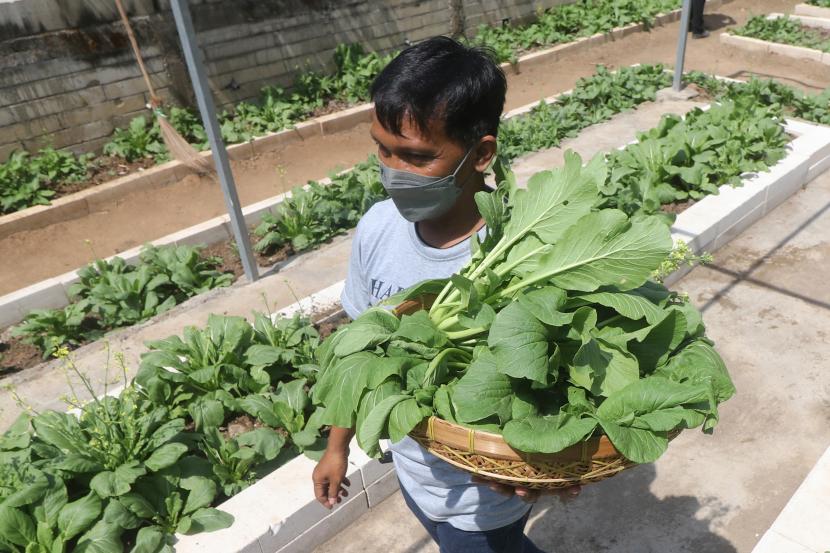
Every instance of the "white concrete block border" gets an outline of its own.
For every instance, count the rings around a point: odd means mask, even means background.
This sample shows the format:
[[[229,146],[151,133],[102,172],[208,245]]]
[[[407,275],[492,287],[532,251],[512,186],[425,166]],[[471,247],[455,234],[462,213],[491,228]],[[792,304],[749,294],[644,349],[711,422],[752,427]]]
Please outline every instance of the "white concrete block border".
[[[103,202],[110,202],[123,197],[136,190],[151,190],[171,184],[187,176],[191,171],[179,161],[171,161],[82,191],[59,198],[46,206],[34,206],[8,215],[0,216],[0,238],[22,231],[40,228],[63,220],[81,217],[95,211]],[[373,104],[367,103],[299,123],[292,128],[258,137],[248,142],[228,146],[228,154],[233,160],[247,159],[263,153],[280,149],[286,145],[315,136],[332,134],[350,129],[359,124],[371,121]],[[500,65],[504,71],[518,74],[524,69],[553,61],[586,48],[617,40],[634,33],[649,30],[642,22],[612,29],[609,33],[600,33],[521,56],[515,64],[505,63]],[[657,15],[655,25],[664,25],[680,19],[680,9]],[[732,0],[711,0],[707,4],[707,12]],[[203,151],[202,156],[212,162],[212,154]]]
[[[720,186],[718,195],[707,196],[679,214],[672,228],[672,235],[676,242],[681,240],[687,243],[692,251],[699,253],[704,251],[713,252],[727,243],[821,173],[830,167],[830,127],[822,126],[795,120],[786,120],[786,132],[796,138],[788,145],[789,154],[766,172],[744,175],[742,187]],[[673,274],[666,280],[667,284],[675,282],[689,271],[688,267]]]
[[[397,490],[397,482],[390,465],[370,459],[353,442],[349,459],[350,498],[330,512],[315,502],[310,482],[314,463],[304,457],[298,457],[218,507],[234,515],[236,521],[230,528],[207,534],[180,537],[176,547],[177,553],[200,553],[204,551],[220,551],[228,553],[308,553]],[[787,132],[797,137],[790,145],[791,153],[766,173],[745,175],[743,187],[722,186],[719,195],[708,196],[679,215],[672,229],[674,240],[684,240],[695,251],[713,251],[729,242],[743,230],[808,182],[814,168],[830,166],[830,128],[794,121],[787,121]],[[281,311],[286,315],[301,310],[319,312],[335,306],[344,285],[341,281]],[[687,272],[682,270],[667,279],[667,285],[675,282]]]
[[[830,8],[826,8],[803,3],[795,6],[794,9],[794,14],[802,16],[805,16],[830,19]]]
[[[830,448],[828,448],[799,487],[772,525],[752,551],[752,553],[824,553],[830,549]]]
[[[736,47],[750,52],[772,53],[800,60],[809,60],[826,65],[830,65],[830,53],[815,49],[773,42],[726,33],[722,33],[719,40],[724,44]],[[798,20],[805,26],[823,29],[830,29],[830,19],[803,15],[786,15],[778,13],[768,14],[767,19],[774,19],[785,17]],[[830,9],[824,10],[830,13]]]

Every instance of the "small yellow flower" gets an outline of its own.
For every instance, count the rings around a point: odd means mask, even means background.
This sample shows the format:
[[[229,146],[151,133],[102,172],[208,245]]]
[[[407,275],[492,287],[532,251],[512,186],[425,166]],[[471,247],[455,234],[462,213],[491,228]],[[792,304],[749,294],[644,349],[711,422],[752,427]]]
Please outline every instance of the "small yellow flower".
[[[53,354],[55,358],[62,359],[68,357],[70,352],[68,347],[64,345],[63,345],[59,347],[58,347]]]

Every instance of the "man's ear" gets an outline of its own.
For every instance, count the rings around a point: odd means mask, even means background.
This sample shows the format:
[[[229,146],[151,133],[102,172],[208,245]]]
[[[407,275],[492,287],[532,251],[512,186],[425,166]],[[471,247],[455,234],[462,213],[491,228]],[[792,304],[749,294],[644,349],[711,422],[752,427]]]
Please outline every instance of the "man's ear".
[[[482,173],[487,169],[495,156],[497,152],[497,140],[495,136],[491,135],[486,135],[480,139],[474,150],[475,168],[477,172]]]

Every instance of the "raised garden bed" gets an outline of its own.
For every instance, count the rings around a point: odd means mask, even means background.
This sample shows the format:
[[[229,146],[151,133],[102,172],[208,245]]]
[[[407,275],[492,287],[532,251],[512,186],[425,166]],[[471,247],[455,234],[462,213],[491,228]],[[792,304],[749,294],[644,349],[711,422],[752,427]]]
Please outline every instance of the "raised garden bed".
[[[229,527],[214,533],[180,537],[175,550],[182,552],[210,547],[229,552],[240,551],[283,552],[310,551],[393,491],[396,483],[388,465],[381,465],[356,452],[350,459],[349,473],[353,483],[349,500],[332,512],[327,511],[317,504],[308,483],[313,462],[302,457],[296,458],[220,505],[219,509],[233,516],[235,522]],[[830,162],[830,129],[798,122],[789,122],[787,130],[794,137],[789,155],[767,172],[756,175],[745,175],[744,186],[737,188],[722,186],[718,195],[705,197],[678,217],[673,229],[675,238],[685,240],[694,248],[716,249],[730,240],[743,229],[796,190],[811,176],[825,169]],[[286,316],[298,311],[330,311],[342,288],[341,282],[283,311]]]
[[[711,159],[707,164],[684,167],[684,162],[672,169],[674,163],[671,158],[674,156],[673,152],[679,136],[686,132],[684,129],[685,122],[680,122],[676,117],[673,121],[670,117],[669,119],[648,134],[643,134],[640,138],[647,141],[646,147],[651,148],[656,148],[654,152],[659,152],[664,150],[669,157],[663,160],[663,164],[666,172],[665,174],[656,173],[652,170],[649,171],[650,178],[657,178],[652,187],[655,191],[661,187],[665,187],[661,193],[651,197],[638,199],[634,197],[625,199],[619,206],[632,213],[640,209],[653,209],[661,204],[664,204],[663,211],[670,213],[679,213],[693,202],[699,199],[705,194],[713,192],[714,188],[707,190],[706,185],[710,188],[713,186],[710,182],[724,182],[725,179],[733,179],[737,177],[737,173],[733,174],[722,174],[715,164],[715,169],[708,168],[712,163]],[[774,154],[776,147],[770,142],[766,141],[775,135],[771,133],[768,138],[761,139],[768,132],[756,126],[749,126],[744,129],[732,128],[731,132],[734,136],[749,140],[753,144],[747,144],[738,148],[739,152],[731,154],[732,158],[725,158],[718,163],[722,164],[726,163],[725,167],[730,167],[729,171],[734,171],[736,167],[741,167],[745,170],[765,167],[769,163],[769,156],[778,154]],[[639,163],[637,160],[639,156],[635,150],[642,149],[642,145],[633,144],[629,146],[622,152],[613,156],[613,162],[621,167],[633,164],[635,165],[626,169],[621,174],[628,174],[628,178],[638,180],[636,167]],[[683,194],[673,196],[670,201],[665,191],[673,189],[669,182],[686,173],[698,171],[701,170],[704,172],[696,177],[692,176],[688,176],[683,178],[693,179],[688,182],[695,182],[694,179],[704,179],[692,187],[704,187],[699,189],[695,189],[690,192],[684,192]],[[533,124],[528,125],[525,123],[535,121],[534,117],[531,116],[523,118],[515,119],[517,125],[520,131],[538,132],[545,129],[534,128]],[[621,181],[619,182],[615,181],[607,185],[616,191],[608,197],[613,199],[615,195],[623,193],[628,185]],[[760,165],[740,165],[741,159],[751,160],[753,154],[749,153],[754,151],[759,152],[762,157],[750,163],[760,163]],[[544,111],[550,108],[544,109],[537,107],[531,109],[531,115],[536,115],[537,119],[544,120],[545,116],[549,114]],[[232,246],[225,237],[225,241],[219,243],[218,248],[226,253],[232,255],[233,251]],[[513,155],[517,155],[525,150],[518,142],[509,152]],[[570,98],[579,97],[578,93],[576,91],[565,96],[560,96],[560,103],[563,97],[566,108],[569,104],[567,100]],[[507,114],[514,118],[520,115],[525,115],[529,112],[524,108]],[[317,224],[320,222],[315,219],[315,221],[310,221],[307,226],[305,223],[295,221],[293,226],[305,228],[313,224]],[[283,241],[282,250],[277,252],[278,255],[286,253],[286,248],[292,248],[296,242],[284,243]],[[195,237],[191,236],[184,239],[188,241],[205,240],[203,233]],[[359,182],[362,178],[352,173],[347,172],[340,176],[344,175],[349,178],[355,177]],[[705,119],[703,115],[704,120],[697,125],[702,125],[701,129],[704,130],[710,125]],[[625,103],[610,110],[612,112],[617,111],[626,107]],[[567,125],[563,125],[558,130],[567,134],[568,130]],[[733,113],[731,117],[740,112],[737,108],[723,113]],[[766,108],[756,108],[760,110],[758,117],[766,117],[763,113]],[[511,144],[510,134],[506,132],[507,136],[505,141],[508,146]],[[353,225],[359,215],[357,215],[354,221],[350,221],[344,228]],[[727,125],[726,121],[721,115],[721,121],[719,125]],[[696,148],[704,147],[704,149],[710,147],[697,143]],[[524,140],[528,137],[527,132],[520,135]],[[723,154],[726,150],[716,149],[720,154]],[[321,241],[317,240],[310,245],[314,246]],[[322,191],[331,190],[330,186],[329,188],[321,188]],[[697,152],[691,152],[687,155],[697,155]],[[775,162],[778,157],[773,157],[770,161]],[[510,130],[512,125],[507,125],[506,130]],[[535,145],[536,148],[545,146],[542,144],[540,145]],[[14,351],[12,358],[18,357]],[[327,239],[329,235],[324,235],[323,240]],[[231,259],[229,262],[234,263],[236,259]],[[367,179],[371,180],[371,175],[367,175]],[[712,175],[706,176],[708,170]],[[715,137],[713,137],[716,143],[719,140]],[[344,196],[340,192],[336,196]],[[736,161],[739,165],[733,166]],[[644,92],[643,97],[648,96]],[[363,201],[357,201],[359,205]],[[614,174],[619,170],[615,169]],[[666,184],[659,184],[664,181]],[[756,135],[756,139],[751,137]],[[373,170],[373,165],[369,168]],[[625,196],[620,196],[620,198],[625,198]],[[731,126],[736,123],[730,123]],[[289,203],[284,205],[293,205]],[[550,136],[545,139],[549,140]],[[306,242],[304,245],[309,246]],[[299,238],[303,238],[302,234]],[[198,229],[202,231],[205,229]]]
[[[732,33],[723,33],[720,37],[721,42],[749,51],[777,54],[791,58],[809,60],[826,65],[830,65],[830,20],[800,15],[787,16],[782,14],[771,14],[767,17],[759,16],[751,18],[745,26],[737,29]]]
[[[153,160],[134,163],[151,166],[143,171],[122,176],[132,165],[117,162],[112,172],[108,167],[114,162],[104,161],[100,179],[107,180],[111,176],[116,179],[91,188],[77,183],[71,186],[87,189],[52,200],[51,205],[40,205],[23,209],[0,217],[0,237],[53,224],[64,219],[85,216],[103,202],[113,201],[138,189],[148,190],[164,186],[180,180],[190,172],[182,163],[172,161],[153,166]],[[262,153],[275,150],[286,144],[317,135],[324,135],[344,131],[371,119],[371,104],[360,104],[353,107],[296,123],[290,128],[249,138],[240,143],[228,139],[228,151],[231,159],[246,159]],[[680,9],[654,15],[654,8],[650,5],[643,12],[642,21],[612,28],[583,37],[578,28],[563,35],[559,39],[572,40],[553,47],[540,46],[531,48],[529,53],[510,57],[514,61],[501,64],[504,70],[518,73],[527,68],[572,54],[585,48],[620,39],[630,34],[647,30],[652,26],[665,24],[679,19]],[[180,117],[188,123],[182,127],[185,135],[201,142],[200,147],[204,147],[204,136],[194,116]],[[725,2],[717,0],[709,2],[708,8],[716,8]],[[629,8],[640,10],[633,1]],[[326,108],[320,108],[317,113],[326,112]],[[521,34],[525,29],[512,29]],[[209,152],[202,152],[205,157],[210,158]],[[327,106],[343,104],[336,102]]]
[[[562,123],[545,121],[549,113],[539,111],[534,103],[505,114],[505,120],[523,119],[515,125],[506,122],[504,143],[512,158],[531,149],[555,145],[564,137],[571,136],[592,123],[608,119],[615,113],[654,98],[655,90],[668,83],[668,76],[658,67],[623,69],[619,75],[605,71],[592,78],[584,79],[571,91],[546,99],[544,103],[561,102],[570,113]],[[354,225],[359,217],[369,206],[366,202],[378,198],[382,191],[377,183],[367,181],[376,169],[375,163],[368,161],[356,167],[358,171],[348,170],[310,186],[331,197],[325,199],[339,202],[348,195],[352,204],[347,212],[358,210],[352,215],[337,214],[338,220],[319,220],[327,217],[328,213],[319,211],[331,202],[312,201],[311,220],[294,220],[291,229],[266,229],[262,237],[271,241],[267,255],[287,245],[296,251],[315,247],[330,237],[332,232],[340,232]],[[68,301],[68,288],[78,279],[75,271],[46,280],[0,298],[0,325],[9,325],[23,319],[30,310],[63,307]],[[153,245],[212,244],[232,238],[228,215],[223,215],[154,241]],[[242,211],[247,224],[254,226],[272,209],[284,213],[293,211],[297,202],[310,200],[304,192],[295,199],[291,194],[282,194],[245,207]],[[132,264],[138,259],[140,248],[134,248],[117,255]],[[312,228],[322,227],[320,232],[306,237],[305,226]],[[332,184],[344,187],[344,193],[322,187]],[[531,144],[526,139],[532,133],[538,140]],[[353,197],[362,188],[366,188],[363,196]]]
[[[797,4],[794,9],[794,14],[796,15],[830,19],[830,4],[823,0],[815,0],[812,2]]]

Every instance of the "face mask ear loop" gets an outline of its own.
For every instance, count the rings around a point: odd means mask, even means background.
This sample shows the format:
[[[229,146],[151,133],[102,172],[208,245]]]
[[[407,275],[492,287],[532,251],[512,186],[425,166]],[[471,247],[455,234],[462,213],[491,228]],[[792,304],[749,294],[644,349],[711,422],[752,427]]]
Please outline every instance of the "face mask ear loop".
[[[470,155],[476,147],[477,146],[471,146],[473,147],[469,148],[465,155],[460,162],[452,174],[453,177],[456,178],[458,173],[463,166],[466,162]]]

